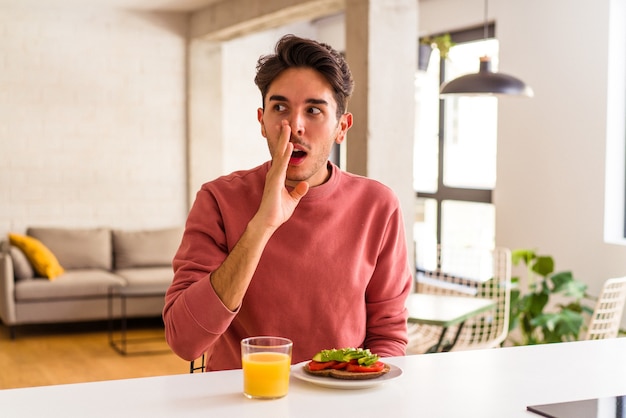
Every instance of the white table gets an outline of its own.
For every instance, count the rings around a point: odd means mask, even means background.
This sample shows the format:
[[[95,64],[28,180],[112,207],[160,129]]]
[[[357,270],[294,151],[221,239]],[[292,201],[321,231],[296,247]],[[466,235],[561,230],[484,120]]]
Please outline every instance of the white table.
[[[430,325],[434,325],[442,327],[442,331],[439,339],[436,345],[427,351],[429,352],[450,351],[455,344],[461,332],[463,326],[466,320],[485,311],[495,309],[497,303],[493,300],[480,298],[420,293],[411,293],[408,298],[406,304],[408,312],[408,322]],[[442,346],[448,327],[459,324],[457,332],[452,342]]]
[[[401,377],[374,388],[355,390],[326,389],[292,378],[289,396],[273,401],[249,400],[242,395],[242,375],[240,370],[232,371],[189,374],[89,383],[6,390],[0,391],[0,416],[5,417],[255,417],[377,417],[412,418],[481,417],[492,418],[539,417],[525,410],[528,405],[615,396],[626,394],[626,338],[617,339],[431,354],[390,358],[385,360],[402,368],[404,372]]]

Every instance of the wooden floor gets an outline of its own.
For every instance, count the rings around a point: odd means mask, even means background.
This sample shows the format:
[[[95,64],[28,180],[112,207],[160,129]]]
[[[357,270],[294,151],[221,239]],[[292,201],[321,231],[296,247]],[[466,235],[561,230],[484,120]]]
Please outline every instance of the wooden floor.
[[[16,339],[11,340],[7,326],[0,324],[0,389],[16,388],[152,376],[189,373],[189,363],[179,358],[170,351],[164,340],[162,325],[159,318],[149,320],[134,320],[129,323],[129,338],[148,338],[157,337],[157,340],[146,344],[138,343],[128,346],[129,355],[121,355],[110,346],[108,341],[107,322],[101,322],[76,324],[28,326],[17,327]],[[160,350],[159,354],[131,354],[145,349]]]

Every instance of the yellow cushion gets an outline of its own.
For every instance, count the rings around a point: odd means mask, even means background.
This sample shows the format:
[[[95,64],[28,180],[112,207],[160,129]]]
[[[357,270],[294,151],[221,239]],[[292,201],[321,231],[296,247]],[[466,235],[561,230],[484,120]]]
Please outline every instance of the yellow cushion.
[[[64,270],[52,252],[42,243],[38,240],[32,237],[11,233],[9,233],[9,240],[11,244],[21,249],[28,259],[37,273],[51,280],[55,279],[59,275],[63,274]]]

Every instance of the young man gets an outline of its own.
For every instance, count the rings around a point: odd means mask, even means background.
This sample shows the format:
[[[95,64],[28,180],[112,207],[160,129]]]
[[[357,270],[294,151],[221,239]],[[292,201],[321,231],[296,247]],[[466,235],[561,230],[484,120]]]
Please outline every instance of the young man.
[[[238,171],[203,185],[189,214],[183,239],[173,262],[175,277],[167,293],[163,316],[168,344],[182,358],[192,360],[207,352],[206,370],[241,368],[240,340],[248,336],[272,335],[290,338],[293,342],[293,363],[307,360],[323,348],[364,347],[381,356],[404,355],[407,339],[405,302],[412,284],[399,202],[390,189],[375,181],[343,172],[328,160],[333,143],[342,143],[352,123],[352,115],[345,110],[354,85],[350,71],[341,55],[325,44],[288,35],[278,41],[274,54],[259,58],[255,81],[261,92],[263,104],[257,114],[272,160],[251,170]]]

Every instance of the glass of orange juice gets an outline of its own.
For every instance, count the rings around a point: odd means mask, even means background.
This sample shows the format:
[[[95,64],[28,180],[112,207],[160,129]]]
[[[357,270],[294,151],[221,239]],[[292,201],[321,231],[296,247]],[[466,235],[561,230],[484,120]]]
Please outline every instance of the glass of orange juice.
[[[288,392],[291,358],[293,342],[287,338],[266,336],[244,338],[241,342],[242,363],[243,375],[243,391],[245,396],[252,399],[275,399],[284,397]]]

